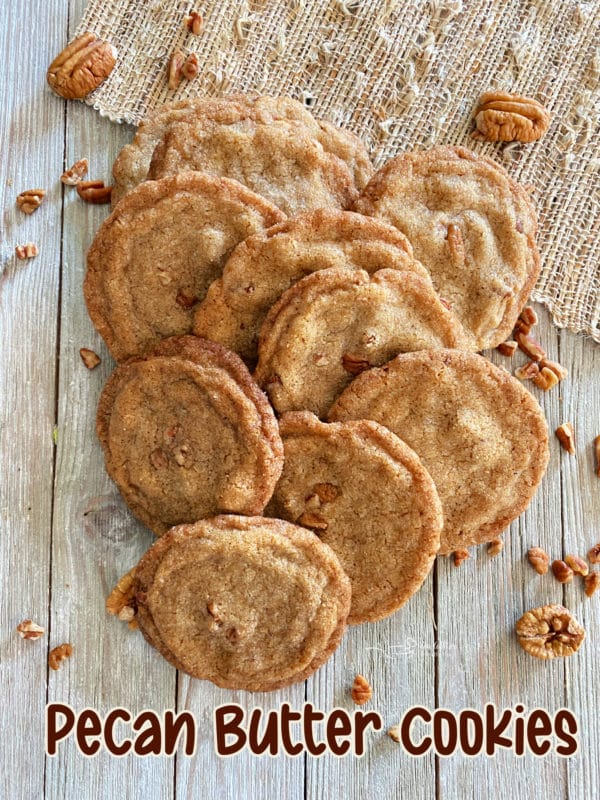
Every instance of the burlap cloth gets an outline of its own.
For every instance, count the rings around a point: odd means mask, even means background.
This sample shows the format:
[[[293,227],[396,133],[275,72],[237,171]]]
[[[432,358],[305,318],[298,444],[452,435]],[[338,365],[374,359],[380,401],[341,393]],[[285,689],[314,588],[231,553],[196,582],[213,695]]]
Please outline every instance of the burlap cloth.
[[[235,0],[91,0],[77,32],[89,29],[112,42],[119,50],[118,62],[110,78],[85,101],[115,121],[137,124],[147,111],[169,100],[199,93],[216,94],[249,90],[272,94],[288,94],[304,102],[315,114],[357,132],[369,146],[376,165],[404,150],[442,143],[464,145],[497,158],[517,180],[532,185],[539,210],[542,272],[533,297],[549,306],[556,324],[600,338],[600,1],[536,0],[306,0],[240,2]],[[470,137],[472,111],[481,92],[494,87],[531,96],[543,102],[553,115],[550,130],[540,142],[528,145],[475,143]],[[201,72],[193,82],[183,81],[176,93],[166,88],[166,64],[175,47],[199,55]],[[203,31],[197,38],[186,31],[182,17],[194,8],[204,15]]]

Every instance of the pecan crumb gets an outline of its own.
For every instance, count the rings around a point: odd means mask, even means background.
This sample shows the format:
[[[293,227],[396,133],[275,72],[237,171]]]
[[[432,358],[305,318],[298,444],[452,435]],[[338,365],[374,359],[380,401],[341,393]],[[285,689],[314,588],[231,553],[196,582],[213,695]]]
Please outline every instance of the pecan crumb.
[[[555,372],[545,366],[533,377],[533,381],[536,386],[544,391],[548,391],[559,383],[559,379]]]
[[[572,581],[574,573],[570,566],[563,560],[558,559],[553,561],[551,566],[554,576],[559,583],[564,584]]]
[[[29,242],[23,245],[16,245],[15,250],[16,257],[20,260],[24,260],[33,258],[37,256],[39,252],[37,245],[31,242]]]
[[[90,181],[79,181],[76,186],[77,193],[81,199],[90,204],[107,204],[111,201],[112,186],[105,186],[103,181],[99,180],[94,180]]]
[[[535,378],[539,373],[539,368],[538,364],[534,361],[529,361],[524,365],[516,369],[514,374],[518,379],[523,381],[527,380],[531,380]]]
[[[549,567],[550,559],[547,553],[542,548],[536,547],[528,549],[528,560],[537,573],[541,575],[547,573]]]
[[[368,360],[354,354],[347,353],[342,356],[342,364],[344,369],[349,373],[353,375],[357,375],[370,368],[371,366]]]
[[[587,597],[591,597],[596,591],[600,585],[600,572],[591,572],[584,577],[584,591]]]
[[[168,70],[168,85],[169,89],[176,90],[178,87],[182,79],[182,69],[185,59],[184,54],[179,50],[175,50],[169,61]]]
[[[52,649],[49,654],[48,659],[48,663],[51,669],[58,670],[62,661],[71,657],[73,650],[72,644],[65,643]]]
[[[400,725],[396,725],[387,730],[387,734],[394,742],[401,743],[401,736]]]
[[[188,310],[192,308],[199,300],[197,296],[191,295],[181,291],[176,295],[176,302],[182,309]]]
[[[588,552],[588,558],[591,564],[600,564],[600,543],[595,544]]]
[[[585,560],[578,556],[573,554],[568,554],[564,559],[567,565],[572,569],[574,573],[578,574],[584,577],[588,575],[589,571],[589,568]]]
[[[328,523],[320,516],[310,511],[305,511],[300,515],[296,521],[299,524],[305,527],[317,530],[324,531],[328,529]]]
[[[41,205],[46,193],[44,189],[30,189],[22,192],[17,196],[16,201],[17,206],[24,214],[32,214]]]
[[[93,369],[101,363],[101,359],[93,350],[86,348],[80,348],[79,353],[84,364],[89,370]]]
[[[499,353],[504,356],[511,357],[513,356],[518,346],[516,341],[512,340],[508,340],[500,344],[496,348]]]
[[[540,344],[528,335],[521,331],[517,331],[515,336],[519,349],[527,355],[532,361],[540,361],[546,357],[546,353],[543,349]]]
[[[573,454],[576,452],[574,430],[572,423],[568,422],[562,424],[556,429],[555,434],[559,441],[563,449],[565,449],[569,454]]]
[[[474,118],[476,128],[471,134],[474,139],[493,142],[507,142],[518,141],[524,143],[529,143],[540,139],[549,127],[550,121],[550,115],[544,106],[535,99],[501,92],[487,92],[482,95],[475,111]]]
[[[188,30],[194,35],[199,35],[202,29],[203,21],[201,14],[195,11],[191,11],[189,15],[185,17],[185,23]]]
[[[199,60],[196,53],[190,53],[181,67],[181,73],[184,78],[189,81],[193,80],[199,74]]]
[[[460,567],[462,563],[466,560],[470,558],[470,555],[467,549],[460,549],[455,551],[454,551],[453,555],[454,567]]]
[[[30,619],[26,619],[19,624],[16,629],[22,639],[33,640],[38,639],[44,635],[45,629],[35,623]]]
[[[88,171],[88,158],[84,158],[77,161],[67,170],[60,177],[61,182],[66,185],[73,186],[77,185]]]
[[[488,553],[490,557],[494,557],[498,555],[503,550],[504,546],[502,539],[496,539],[491,541],[488,545]]]
[[[596,475],[600,478],[600,435],[595,438],[593,443],[594,449],[596,465]]]
[[[330,483],[317,483],[313,488],[314,493],[318,496],[321,502],[331,502],[337,498],[339,494],[339,491],[337,487]]]
[[[364,676],[357,674],[351,689],[351,697],[355,704],[362,705],[368,702],[372,696],[372,688]]]
[[[525,613],[516,624],[516,631],[519,643],[524,650],[534,657],[545,659],[570,656],[578,650],[585,637],[585,631],[573,617],[566,608],[560,605],[548,605],[543,607],[539,607]]]

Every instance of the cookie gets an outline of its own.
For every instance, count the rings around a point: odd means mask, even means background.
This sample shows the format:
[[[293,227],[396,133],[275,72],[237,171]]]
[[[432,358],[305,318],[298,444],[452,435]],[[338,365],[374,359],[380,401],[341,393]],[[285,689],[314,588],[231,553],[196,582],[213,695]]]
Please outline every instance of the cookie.
[[[357,190],[363,189],[373,172],[373,167],[365,147],[358,137],[327,122],[316,120],[302,104],[287,97],[274,97],[237,94],[221,98],[200,97],[194,100],[182,100],[164,106],[145,117],[138,129],[132,143],[122,149],[113,166],[114,185],[112,195],[113,207],[127,192],[146,179],[154,150],[172,125],[181,122],[198,126],[215,124],[232,125],[247,120],[265,124],[280,120],[288,120],[298,122],[319,142],[326,152],[330,153],[346,163],[352,174]]]
[[[355,205],[355,210],[387,221],[404,233],[411,242],[417,259],[428,269],[438,293],[448,301],[474,343],[474,349],[493,348],[508,338],[539,274],[540,260],[535,240],[537,228],[536,212],[526,190],[510,178],[507,172],[493,161],[462,148],[442,146],[425,151],[403,154],[388,162],[372,179]]]
[[[426,276],[427,272],[414,258],[411,246],[406,237],[394,228],[374,219],[350,212],[326,209],[318,210],[298,215],[250,237],[236,247],[225,264],[222,277],[211,285],[204,300],[197,307],[194,319],[194,333],[218,342],[241,355],[247,363],[256,364],[258,332],[269,309],[286,289],[302,278],[318,270],[329,268],[364,269],[370,274],[384,268],[410,270]]]
[[[393,431],[416,452],[433,479],[442,503],[444,519],[440,553],[444,554],[495,539],[528,506],[547,466],[549,454],[547,425],[538,403],[519,381],[478,354],[449,350],[404,353],[383,366],[359,376],[336,401],[329,414],[329,420],[373,419]]]
[[[143,556],[135,571],[137,620],[145,637],[174,666],[197,678],[208,680],[223,688],[253,691],[270,691],[304,680],[318,669],[336,649],[343,634],[350,605],[350,583],[333,551],[310,532],[284,521],[258,517],[219,516],[193,524],[174,527]]]
[[[435,293],[429,280],[415,273],[395,270],[380,270],[371,276],[363,270],[329,269],[316,272],[304,278],[285,292],[269,312],[261,329],[259,341],[259,359],[254,378],[266,391],[277,412],[306,409],[321,417],[325,415],[336,398],[357,374],[371,367],[383,364],[399,353],[415,350],[468,346],[460,324]]]
[[[112,373],[101,394],[97,416],[97,433],[104,452],[107,471],[135,515],[159,536],[176,524],[191,522],[221,512],[260,514],[269,500],[282,468],[282,446],[272,409],[239,358],[215,343],[188,336],[163,340],[150,355],[123,363]]]
[[[191,170],[199,170],[209,174],[235,179],[271,202],[288,215],[316,208],[327,207],[344,209],[349,207],[358,195],[351,171],[344,161],[324,149],[320,142],[298,121],[278,120],[263,124],[247,119],[226,125],[202,118],[197,124],[173,123],[155,149],[147,178],[155,179]]]
[[[438,550],[443,520],[441,505],[433,481],[416,454],[394,434],[375,422],[364,420],[325,424],[308,412],[289,412],[280,418],[280,432],[284,446],[284,469],[265,513],[310,528],[336,553],[352,584],[352,601],[348,623],[358,623],[379,620],[396,611],[418,590],[428,573]]]
[[[84,293],[89,314],[116,361],[142,354],[163,338],[191,332],[194,306],[202,300],[210,283],[218,277],[231,251],[243,239],[282,220],[284,215],[268,202],[235,181],[194,172],[142,184],[127,195],[100,228],[88,253]]]

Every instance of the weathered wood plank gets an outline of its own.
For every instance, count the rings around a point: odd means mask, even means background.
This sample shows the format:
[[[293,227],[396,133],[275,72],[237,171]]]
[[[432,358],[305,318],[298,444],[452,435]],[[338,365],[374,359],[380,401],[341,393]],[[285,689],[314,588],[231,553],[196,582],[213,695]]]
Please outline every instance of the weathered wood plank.
[[[2,179],[0,183],[0,206],[3,210],[0,274],[0,533],[0,682],[2,689],[0,716],[2,763],[0,770],[0,797],[17,800],[43,797],[44,759],[43,709],[45,704],[47,638],[27,642],[18,637],[14,628],[26,617],[47,628],[51,510],[54,447],[52,437],[55,409],[55,360],[59,274],[61,212],[60,189],[56,184],[56,167],[62,163],[63,143],[62,106],[49,107],[45,102],[44,77],[48,58],[62,39],[66,13],[59,0],[42,5],[36,12],[36,24],[44,33],[34,44],[31,25],[21,23],[30,17],[29,4],[20,0],[4,4],[0,33],[2,80],[0,84],[0,140],[2,144]],[[36,187],[49,189],[44,205],[29,217],[15,207],[17,193]],[[14,246],[29,241],[39,244],[40,255],[32,261],[16,261]]]

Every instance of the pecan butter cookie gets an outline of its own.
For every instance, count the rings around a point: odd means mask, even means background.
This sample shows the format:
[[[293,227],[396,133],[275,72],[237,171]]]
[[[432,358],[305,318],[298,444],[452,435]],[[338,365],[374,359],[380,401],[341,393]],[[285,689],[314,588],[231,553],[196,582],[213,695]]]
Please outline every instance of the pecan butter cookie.
[[[158,181],[147,181],[128,194],[100,228],[88,253],[84,295],[90,317],[117,361],[143,353],[163,338],[191,332],[194,306],[202,300],[210,283],[218,277],[230,252],[243,239],[282,220],[284,215],[268,202],[237,182],[196,172],[190,172]]]
[[[329,420],[373,419],[393,431],[416,452],[431,475],[441,500],[444,516],[440,553],[444,554],[495,539],[529,504],[547,466],[549,454],[547,425],[538,403],[519,381],[478,354],[451,350],[404,353],[383,366],[359,376],[338,398],[329,413]]]
[[[217,516],[194,524],[175,527],[152,546],[135,569],[137,620],[145,637],[174,666],[197,678],[208,680],[223,688],[257,691],[270,691],[304,680],[319,668],[337,648],[343,634],[350,605],[350,583],[333,551],[310,532],[284,521],[257,517]]]
[[[194,331],[198,336],[213,339],[239,354],[249,363],[256,363],[258,333],[269,309],[285,290],[305,276],[319,270],[330,268],[363,269],[370,274],[384,268],[408,270],[427,276],[427,272],[414,258],[411,246],[405,236],[391,226],[356,213],[326,209],[318,210],[298,215],[250,237],[235,248],[226,262],[222,276],[209,287],[206,297],[197,307],[194,319]]]
[[[535,239],[537,230],[536,212],[526,190],[513,180],[504,169],[491,160],[462,148],[442,146],[430,150],[403,154],[389,161],[372,179],[355,205],[356,211],[383,219],[394,225],[409,238],[417,258],[429,270],[435,287],[451,305],[478,350],[494,347],[508,338],[539,274],[540,261]]]
[[[441,506],[433,481],[416,454],[396,436],[378,423],[364,420],[325,424],[308,412],[289,412],[280,418],[280,431],[284,446],[284,469],[265,513],[288,520],[313,530],[337,555],[352,584],[352,602],[348,623],[355,623],[379,620],[397,610],[418,590],[430,569],[438,549],[443,521]]]
[[[110,376],[100,398],[97,416],[97,433],[104,452],[107,471],[135,515],[159,536],[178,523],[190,522],[224,511],[248,514],[260,513],[270,498],[282,467],[282,446],[272,409],[239,358],[215,343],[188,336],[166,339],[149,355],[122,363]]]
[[[438,298],[429,280],[415,273],[395,270],[380,270],[371,276],[363,270],[329,269],[316,272],[304,278],[285,292],[270,310],[261,329],[259,340],[259,359],[254,378],[266,391],[277,412],[305,409],[323,417],[335,399],[357,374],[374,366],[383,364],[399,353],[415,350],[450,347],[467,347],[468,343],[459,322]]]

